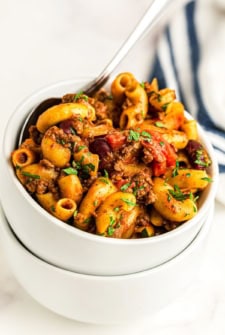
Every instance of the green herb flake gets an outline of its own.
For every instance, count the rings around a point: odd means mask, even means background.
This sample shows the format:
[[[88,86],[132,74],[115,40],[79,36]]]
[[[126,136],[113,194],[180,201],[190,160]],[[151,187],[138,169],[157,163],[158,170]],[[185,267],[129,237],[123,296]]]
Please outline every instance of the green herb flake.
[[[100,181],[106,184],[109,184],[109,180],[107,178],[103,177],[99,178]]]
[[[141,134],[141,136],[146,137],[144,138],[151,139],[152,138],[151,134],[146,131],[142,131]]]
[[[76,135],[76,132],[74,128],[72,127],[70,127],[70,131],[72,135]]]
[[[136,206],[136,203],[133,202],[125,198],[121,198],[121,200],[125,202],[127,205],[132,206]]]
[[[88,96],[83,93],[83,91],[78,92],[76,95],[75,93],[74,100],[75,102],[80,99],[84,99],[82,100],[88,101]]]
[[[162,122],[158,121],[156,123],[155,121],[155,126],[159,127],[160,128],[165,128],[165,126]]]
[[[108,236],[112,236],[115,230],[115,228],[111,226],[109,226],[107,230],[107,232]]]
[[[90,223],[91,219],[91,217],[88,218],[83,221],[84,224],[86,224]]]
[[[194,162],[194,163],[204,167],[207,167],[208,165],[208,163],[206,163],[203,161],[199,159],[196,159]]]
[[[179,163],[179,161],[176,161],[176,165],[172,172],[172,177],[174,177],[178,175]]]
[[[109,220],[110,220],[108,229],[107,230],[107,234],[110,236],[112,236],[115,230],[115,228],[113,227],[116,221],[114,217],[113,216],[109,216]]]
[[[78,152],[84,149],[84,148],[88,148],[84,145],[80,145],[78,148]]]
[[[98,204],[98,200],[94,200],[93,205],[96,207]]]
[[[121,209],[119,207],[115,207],[113,210],[116,212],[117,212]]]
[[[208,182],[210,183],[213,182],[212,178],[208,177],[204,177],[200,179]]]
[[[179,186],[175,184],[174,187],[174,188],[172,191],[170,188],[169,192],[173,198],[174,197],[176,200],[180,201],[184,201],[187,197],[187,195],[183,193],[182,192],[179,187]]]
[[[61,139],[57,139],[56,142],[62,145],[65,145],[66,144],[65,140]]]
[[[129,133],[128,140],[133,141],[131,140],[135,141],[138,141],[140,137],[140,133],[133,130],[130,130]]]
[[[105,168],[104,170],[104,177],[109,178],[109,175],[107,170]]]
[[[131,184],[132,183],[127,183],[123,185],[122,185],[120,189],[122,191],[126,191],[129,187]]]
[[[110,221],[109,225],[111,226],[115,224],[115,220],[112,215],[111,217],[110,215]]]
[[[168,193],[167,198],[168,201],[170,202],[172,198],[170,194],[171,193]]]
[[[163,141],[160,141],[159,143],[162,148],[165,144]]]
[[[55,212],[55,206],[53,204],[50,208],[51,211],[54,212]]]
[[[68,168],[63,169],[63,172],[67,174],[68,175],[77,175],[77,173],[78,173],[76,169],[72,167],[68,167]]]
[[[32,179],[40,179],[40,176],[35,174],[32,174],[26,171],[22,171],[21,173],[23,173],[21,174]]]
[[[170,103],[170,102],[166,103],[165,104],[161,106],[162,110],[165,112],[167,108]]]
[[[95,169],[95,165],[91,163],[87,163],[88,164],[84,164],[82,167],[83,172],[88,174],[91,172],[89,171],[94,171]]]
[[[186,173],[186,177],[189,178],[191,175],[191,173]]]
[[[143,82],[141,82],[140,85],[144,90],[145,87],[145,83]]]

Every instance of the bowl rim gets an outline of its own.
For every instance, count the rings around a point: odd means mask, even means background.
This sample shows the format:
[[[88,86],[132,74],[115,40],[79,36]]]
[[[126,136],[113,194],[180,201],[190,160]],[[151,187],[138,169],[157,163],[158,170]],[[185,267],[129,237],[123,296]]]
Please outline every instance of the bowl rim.
[[[211,227],[211,222],[214,212],[214,204],[210,209],[209,215],[200,230],[195,237],[189,244],[185,249],[172,258],[162,263],[151,268],[136,272],[126,274],[112,275],[97,275],[81,273],[62,268],[58,266],[54,265],[32,253],[19,239],[11,227],[7,219],[1,206],[0,207],[0,217],[1,225],[0,230],[2,229],[7,236],[11,243],[15,245],[15,247],[20,249],[26,257],[28,257],[33,261],[41,266],[68,276],[70,276],[86,280],[107,281],[132,280],[150,275],[167,268],[187,257],[205,241],[210,231]],[[8,243],[4,238],[4,244]]]
[[[84,231],[83,231],[60,220],[53,216],[40,206],[24,188],[15,175],[13,167],[10,169],[6,169],[10,176],[14,184],[30,206],[34,208],[40,215],[45,217],[50,224],[55,224],[61,229],[65,230],[69,233],[74,234],[79,237],[98,242],[103,244],[122,245],[137,246],[151,243],[153,244],[163,240],[168,240],[173,238],[181,232],[184,232],[192,226],[196,224],[196,222],[202,219],[208,209],[208,205],[210,201],[214,202],[219,178],[219,172],[218,165],[211,142],[209,140],[204,132],[202,126],[197,123],[198,131],[201,138],[203,137],[204,144],[207,148],[207,151],[211,157],[213,157],[211,168],[213,176],[213,182],[208,187],[210,186],[209,193],[195,216],[191,219],[183,223],[177,228],[162,234],[150,238],[130,239],[107,238]],[[14,120],[18,114],[22,114],[19,131],[22,125],[23,120],[30,111],[29,108],[25,115],[24,110],[32,103],[33,108],[35,105],[34,101],[36,101],[38,97],[52,90],[55,90],[73,84],[84,83],[88,80],[92,80],[94,78],[86,76],[87,77],[81,77],[60,81],[43,87],[37,90],[21,101],[9,118],[4,131],[2,145],[2,151],[4,154],[4,163],[8,162],[11,166],[10,157],[6,157],[9,154],[4,151],[7,146],[7,141],[10,131],[10,127],[14,124]],[[189,113],[185,111],[186,116],[191,119],[194,119]],[[39,102],[42,99],[38,99]]]

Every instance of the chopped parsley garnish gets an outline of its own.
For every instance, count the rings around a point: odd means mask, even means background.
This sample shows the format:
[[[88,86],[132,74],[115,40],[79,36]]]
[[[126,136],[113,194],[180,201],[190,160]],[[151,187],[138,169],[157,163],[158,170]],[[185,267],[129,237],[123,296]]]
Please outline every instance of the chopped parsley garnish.
[[[93,205],[96,207],[98,204],[98,200],[94,200]]]
[[[196,161],[195,159],[194,163],[199,165],[200,166],[204,167],[208,167],[211,163],[210,159],[207,156],[203,149],[200,149],[196,151]]]
[[[95,165],[91,163],[83,164],[83,162],[85,158],[83,155],[79,161],[73,161],[72,163],[72,167],[73,165],[74,169],[79,171],[80,172],[80,176],[85,179],[89,177],[90,173],[90,172],[95,170]],[[62,170],[65,172],[66,169]]]
[[[90,223],[91,219],[91,217],[90,217],[86,219],[85,219],[83,223],[87,224]]]
[[[109,178],[109,175],[107,170],[105,168],[104,170],[104,177]]]
[[[113,217],[114,216],[110,216],[109,218],[110,220],[109,225],[107,230],[107,234],[110,236],[112,236],[115,230],[115,228],[113,227],[116,221]]]
[[[56,142],[62,145],[66,144],[65,140],[63,139],[57,139]]]
[[[32,179],[40,179],[40,176],[35,174],[32,174],[26,171],[22,171],[21,173],[23,173],[21,174]]]
[[[141,134],[142,137],[143,135],[144,139],[144,140],[149,141],[150,141],[152,137],[151,134],[150,134],[146,131],[142,131]]]
[[[162,122],[158,121],[156,123],[155,121],[155,126],[159,127],[160,128],[165,128],[165,126]]]
[[[130,206],[136,206],[136,203],[133,202],[125,198],[121,198],[122,202],[123,201]]]
[[[117,212],[121,209],[119,207],[115,207],[113,210],[116,212]]]
[[[138,141],[140,137],[140,133],[133,130],[130,130],[129,133],[128,140],[133,141],[131,140],[135,141]]]
[[[184,201],[187,197],[187,195],[183,193],[180,189],[178,185],[177,186],[175,183],[174,188],[173,190],[170,189],[168,190],[170,195],[176,199],[176,200],[180,201]]]
[[[80,145],[78,148],[78,152],[87,147],[84,145]]]
[[[200,179],[206,181],[210,183],[213,181],[212,178],[208,177],[204,177]]]
[[[141,82],[140,85],[144,90],[145,87],[145,83],[143,82]]]
[[[128,182],[128,183],[125,184],[121,186],[120,190],[122,191],[126,191],[129,187],[129,186],[132,184]]]
[[[90,172],[95,170],[95,165],[91,164],[93,163],[88,163],[83,165],[82,166],[82,176],[84,177],[88,175],[89,177]]]
[[[76,169],[72,167],[68,167],[68,168],[63,169],[63,173],[64,172],[68,175],[77,175],[77,173],[78,173]]]
[[[105,177],[101,177],[100,179],[99,177],[99,180],[106,184],[109,184],[109,180]]]
[[[83,91],[78,92],[77,94],[75,94],[74,99],[75,103],[78,99],[85,99],[83,100],[88,101],[88,96],[83,93]]]
[[[174,177],[178,175],[179,163],[179,161],[176,161],[176,165],[172,172],[172,177]]]
[[[53,204],[50,208],[51,211],[54,212],[55,212],[55,206]]]
[[[161,106],[162,110],[165,112],[167,108],[170,103],[170,102],[166,103],[165,104]]]
[[[107,230],[108,235],[111,236],[112,236],[115,230],[115,228],[111,226],[109,226]]]
[[[76,135],[76,130],[72,127],[70,127],[70,131],[72,135]]]

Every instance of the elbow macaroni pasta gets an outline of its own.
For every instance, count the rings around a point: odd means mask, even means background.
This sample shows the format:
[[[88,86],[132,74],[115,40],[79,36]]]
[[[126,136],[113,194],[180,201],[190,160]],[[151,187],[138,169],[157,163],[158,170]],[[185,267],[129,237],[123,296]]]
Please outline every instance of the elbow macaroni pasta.
[[[30,131],[30,136],[10,155],[17,177],[31,195],[45,210],[58,219],[79,229],[102,236],[123,239],[147,237],[165,233],[194,217],[198,210],[198,197],[211,181],[208,168],[211,160],[199,141],[197,124],[195,120],[189,120],[185,116],[183,103],[177,101],[174,90],[167,88],[159,89],[156,77],[150,82],[142,83],[137,80],[132,73],[126,72],[119,74],[112,82],[110,91],[100,91],[93,97],[87,97],[84,93],[70,94],[62,97],[62,103],[49,108],[40,115],[36,123]],[[193,145],[195,158],[193,162]]]

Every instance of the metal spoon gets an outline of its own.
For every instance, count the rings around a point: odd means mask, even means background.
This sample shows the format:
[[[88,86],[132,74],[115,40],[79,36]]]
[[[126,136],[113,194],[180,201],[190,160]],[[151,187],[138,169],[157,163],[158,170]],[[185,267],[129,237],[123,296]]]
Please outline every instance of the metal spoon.
[[[157,23],[161,16],[161,15],[167,4],[171,3],[171,0],[153,0],[145,13],[133,31],[124,43],[98,77],[78,90],[79,92],[81,91],[90,96],[92,95],[102,87],[109,80],[110,76],[117,66],[124,58],[137,41],[139,40],[146,31],[146,30],[151,28]],[[35,124],[37,119],[39,115],[49,108],[60,103],[62,99],[53,97],[43,101],[31,111],[28,115],[22,128],[20,132],[18,141],[18,145],[20,145],[28,135],[28,130],[31,124]]]

